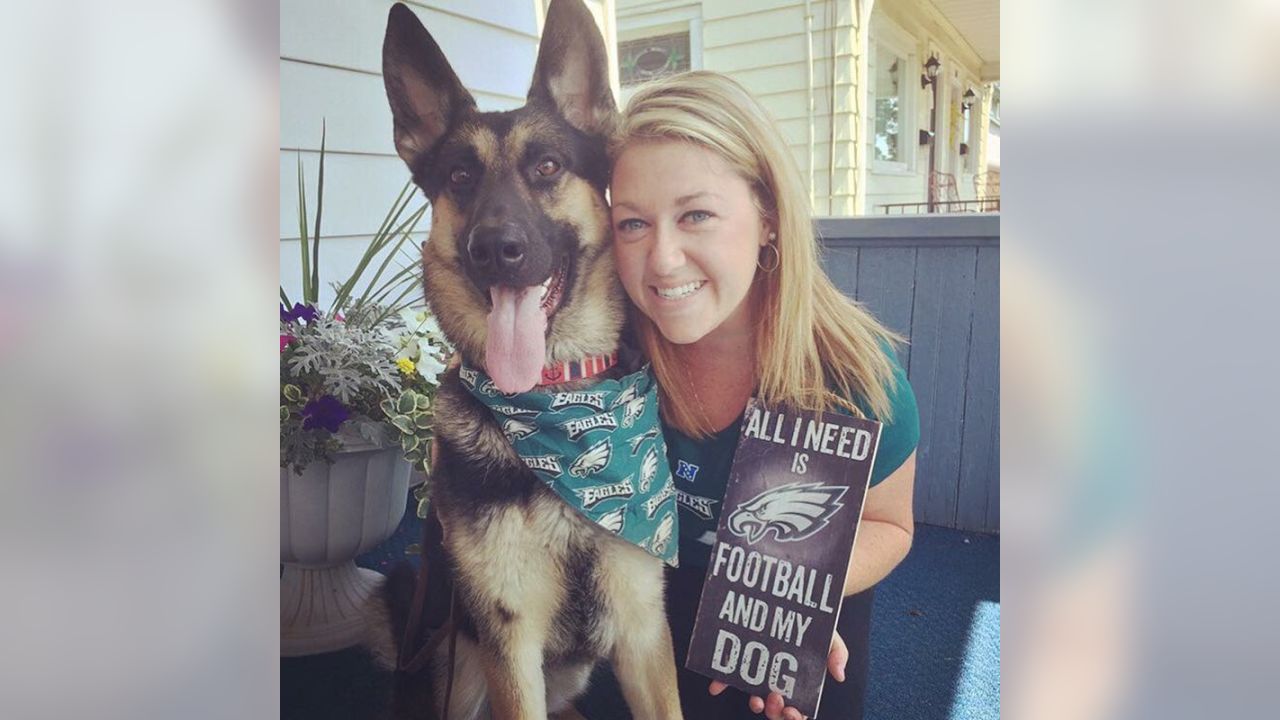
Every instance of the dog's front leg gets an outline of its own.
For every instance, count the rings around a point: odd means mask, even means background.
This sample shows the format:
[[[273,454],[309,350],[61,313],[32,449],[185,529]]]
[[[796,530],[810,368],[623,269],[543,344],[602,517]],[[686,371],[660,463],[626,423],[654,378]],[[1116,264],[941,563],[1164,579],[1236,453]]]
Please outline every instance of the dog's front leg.
[[[543,648],[541,643],[523,633],[515,632],[495,642],[485,643],[481,650],[488,687],[492,720],[543,720],[547,719],[545,681],[543,671]]]
[[[647,627],[632,627],[619,634],[612,657],[615,673],[628,706],[636,720],[683,720],[678,696],[674,652],[669,627],[664,617],[659,616],[658,620]]]
[[[637,720],[683,720],[679,701],[673,644],[664,608],[664,580],[662,563],[635,546],[618,539],[612,538],[601,546],[600,588],[609,599],[613,631],[610,655],[615,674],[632,715]]]

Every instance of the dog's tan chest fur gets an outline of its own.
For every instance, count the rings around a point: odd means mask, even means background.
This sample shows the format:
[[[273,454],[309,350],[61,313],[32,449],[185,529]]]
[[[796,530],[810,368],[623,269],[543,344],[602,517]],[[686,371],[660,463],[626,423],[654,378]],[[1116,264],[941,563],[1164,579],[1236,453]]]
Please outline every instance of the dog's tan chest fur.
[[[566,548],[581,542],[582,527],[575,519],[567,516],[564,504],[553,497],[535,497],[527,507],[518,505],[494,506],[478,515],[455,517],[444,514],[446,544],[465,585],[475,589],[474,601],[481,606],[471,610],[487,617],[476,618],[477,622],[494,620],[510,626],[519,625],[522,632],[531,632],[543,640],[564,597],[565,578],[560,560]]]
[[[605,657],[613,646],[620,626],[634,628],[640,619],[650,622],[662,614],[662,565],[644,551],[596,527],[549,491],[539,492],[527,506],[496,507],[478,516],[445,518],[446,544],[466,585],[473,588],[481,606],[473,609],[488,616],[476,620],[509,625],[502,631],[529,636],[545,644],[548,657],[585,653]],[[590,566],[592,587],[587,589],[600,609],[586,647],[571,647],[578,639],[563,625],[567,588],[588,579],[571,576],[576,567],[569,555],[592,552]]]

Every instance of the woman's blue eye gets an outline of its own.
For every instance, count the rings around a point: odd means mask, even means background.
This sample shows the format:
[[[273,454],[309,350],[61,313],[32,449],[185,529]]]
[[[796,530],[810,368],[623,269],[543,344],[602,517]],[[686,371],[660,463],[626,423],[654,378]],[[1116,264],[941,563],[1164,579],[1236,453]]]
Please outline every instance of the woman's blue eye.
[[[643,225],[642,221],[632,218],[634,219],[626,219],[618,223],[618,229],[624,231],[632,231],[642,229]]]
[[[684,217],[696,223],[702,222],[712,217],[712,216],[709,212],[698,210],[687,212]]]

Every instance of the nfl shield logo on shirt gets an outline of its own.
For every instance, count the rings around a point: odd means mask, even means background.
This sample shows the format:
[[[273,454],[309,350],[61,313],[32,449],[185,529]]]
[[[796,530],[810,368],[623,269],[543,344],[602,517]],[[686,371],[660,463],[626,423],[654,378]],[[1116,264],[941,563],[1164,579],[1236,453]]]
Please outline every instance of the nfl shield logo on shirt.
[[[698,471],[700,467],[687,462],[683,460],[677,460],[676,476],[681,478],[689,482],[694,482]]]

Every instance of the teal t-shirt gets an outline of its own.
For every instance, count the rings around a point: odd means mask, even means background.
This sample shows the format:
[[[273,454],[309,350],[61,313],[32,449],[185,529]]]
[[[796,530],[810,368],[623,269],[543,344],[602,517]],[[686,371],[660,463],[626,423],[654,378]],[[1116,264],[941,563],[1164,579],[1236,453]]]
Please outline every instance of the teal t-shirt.
[[[711,551],[741,425],[741,418],[706,440],[696,440],[663,423],[663,429],[675,486],[679,518],[679,553],[681,566],[706,567]],[[919,416],[914,393],[892,350],[888,352],[896,383],[890,395],[893,420],[883,427],[870,482],[873,487],[900,467],[917,447],[919,439]],[[871,419],[876,419],[860,401],[854,401]]]

